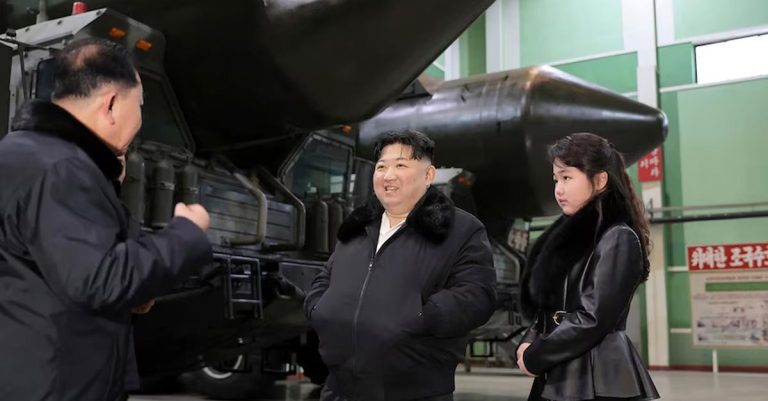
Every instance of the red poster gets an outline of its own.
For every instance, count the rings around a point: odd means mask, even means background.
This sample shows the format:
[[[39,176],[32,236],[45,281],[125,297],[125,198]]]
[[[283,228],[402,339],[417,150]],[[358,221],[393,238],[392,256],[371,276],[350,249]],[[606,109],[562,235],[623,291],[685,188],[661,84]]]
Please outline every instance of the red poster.
[[[689,271],[733,270],[738,269],[751,269],[768,268],[768,243],[754,244],[736,244],[692,246],[687,248]]]
[[[661,146],[648,154],[638,161],[638,173],[640,182],[648,182],[661,181],[663,178],[663,160]]]

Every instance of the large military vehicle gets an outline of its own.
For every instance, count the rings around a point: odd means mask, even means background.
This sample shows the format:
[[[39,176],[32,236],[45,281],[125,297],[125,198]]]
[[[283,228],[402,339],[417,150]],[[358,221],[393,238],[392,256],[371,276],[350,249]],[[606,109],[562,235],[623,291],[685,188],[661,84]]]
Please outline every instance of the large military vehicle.
[[[214,398],[250,398],[300,366],[314,382],[323,382],[326,372],[317,352],[317,338],[308,328],[301,312],[301,294],[333,250],[335,234],[345,215],[370,197],[372,169],[370,147],[374,137],[385,130],[409,127],[423,130],[437,140],[441,187],[462,207],[478,215],[490,230],[501,295],[498,311],[488,324],[471,335],[478,341],[505,341],[522,327],[515,305],[517,280],[525,257],[510,243],[514,219],[555,213],[542,148],[557,137],[575,131],[593,131],[609,137],[633,162],[664,140],[665,122],[661,112],[548,68],[532,68],[427,85],[418,75],[493,1],[487,0],[313,0],[236,1],[168,0],[120,0],[88,2],[95,10],[73,14],[70,1],[7,1],[1,15],[9,32],[0,39],[0,77],[10,90],[0,103],[0,124],[7,124],[21,104],[32,98],[49,98],[51,91],[51,57],[69,41],[83,37],[101,37],[126,45],[134,54],[145,90],[144,124],[129,153],[121,198],[148,232],[162,227],[170,220],[174,201],[201,202],[211,213],[210,237],[216,260],[174,291],[159,298],[151,313],[135,319],[135,340],[140,373],[146,378],[173,378],[181,374],[186,385]]]

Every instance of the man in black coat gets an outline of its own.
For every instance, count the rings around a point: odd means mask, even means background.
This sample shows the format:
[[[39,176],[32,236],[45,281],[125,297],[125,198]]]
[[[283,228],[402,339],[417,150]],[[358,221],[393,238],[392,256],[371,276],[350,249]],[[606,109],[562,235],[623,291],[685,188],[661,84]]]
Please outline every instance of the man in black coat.
[[[74,41],[58,54],[55,64],[53,101],[31,101],[20,110],[12,125],[12,131],[0,143],[0,399],[32,401],[124,400],[126,368],[133,352],[130,336],[130,312],[173,287],[199,267],[211,262],[212,252],[206,236],[208,213],[199,205],[176,205],[175,216],[164,229],[152,235],[130,229],[130,215],[117,196],[118,178],[122,169],[117,157],[124,154],[141,125],[142,85],[127,51],[111,42],[95,40]]]
[[[338,234],[339,242],[324,271],[317,276],[305,301],[305,312],[320,340],[320,353],[330,373],[321,399],[330,401],[452,400],[456,367],[464,353],[469,331],[487,321],[495,307],[495,274],[490,246],[483,226],[475,217],[455,207],[447,196],[430,186],[435,176],[435,167],[431,164],[434,142],[423,134],[415,131],[386,133],[377,143],[375,149],[376,165],[373,180],[375,195],[367,206],[354,211],[343,223]]]

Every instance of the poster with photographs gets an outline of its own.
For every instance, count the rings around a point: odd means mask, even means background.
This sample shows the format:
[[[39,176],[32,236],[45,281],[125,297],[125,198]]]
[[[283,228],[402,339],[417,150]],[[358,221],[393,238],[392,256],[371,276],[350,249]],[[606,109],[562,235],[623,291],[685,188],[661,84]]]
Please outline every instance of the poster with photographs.
[[[690,281],[693,345],[710,348],[725,347],[768,347],[768,244],[739,244],[731,245],[697,246],[688,248],[688,264]]]

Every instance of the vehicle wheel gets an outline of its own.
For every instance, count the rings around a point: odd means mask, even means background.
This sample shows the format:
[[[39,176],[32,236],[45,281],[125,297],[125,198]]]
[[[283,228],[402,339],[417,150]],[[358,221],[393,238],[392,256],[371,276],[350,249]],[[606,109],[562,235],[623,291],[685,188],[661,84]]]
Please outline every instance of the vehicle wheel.
[[[251,372],[236,373],[227,371],[241,369],[244,365],[247,356],[241,354],[236,359],[210,365],[197,371],[186,373],[181,376],[181,381],[189,391],[197,392],[210,398],[231,400],[250,399],[259,397],[271,389],[276,379],[275,377],[265,375],[260,372],[258,363],[252,364],[253,368]]]
[[[307,332],[307,342],[299,348],[297,355],[297,361],[304,371],[304,376],[308,378],[314,384],[320,385],[324,384],[329,373],[327,368],[322,360],[318,350],[319,344],[319,340],[317,334],[313,331]]]

